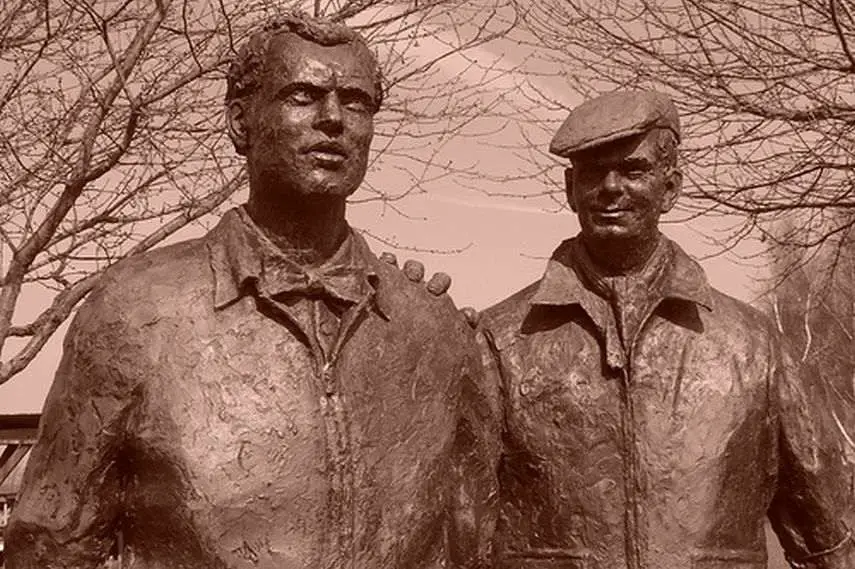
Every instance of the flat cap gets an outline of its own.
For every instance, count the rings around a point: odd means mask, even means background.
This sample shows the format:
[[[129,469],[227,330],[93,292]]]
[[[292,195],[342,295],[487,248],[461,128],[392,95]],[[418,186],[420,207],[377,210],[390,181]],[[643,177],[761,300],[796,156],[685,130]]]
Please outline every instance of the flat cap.
[[[667,128],[673,131],[679,143],[680,137],[679,117],[675,106],[667,95],[653,91],[615,91],[585,102],[572,110],[551,141],[549,152],[565,158],[577,152],[626,137],[646,132],[654,128]]]

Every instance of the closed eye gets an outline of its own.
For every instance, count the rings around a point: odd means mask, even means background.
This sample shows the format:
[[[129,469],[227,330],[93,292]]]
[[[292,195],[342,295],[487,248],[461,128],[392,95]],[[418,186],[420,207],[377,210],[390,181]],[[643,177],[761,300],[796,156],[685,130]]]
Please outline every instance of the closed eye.
[[[280,99],[292,104],[300,106],[309,105],[322,98],[325,91],[315,86],[304,84],[292,84],[283,89],[280,93]]]
[[[376,104],[373,98],[367,93],[360,89],[348,89],[347,88],[339,90],[339,95],[342,106],[351,111],[362,113],[374,113],[376,110]]]
[[[653,165],[645,160],[630,160],[625,162],[621,166],[621,171],[624,176],[629,179],[635,180],[643,178],[646,175],[653,170]]]

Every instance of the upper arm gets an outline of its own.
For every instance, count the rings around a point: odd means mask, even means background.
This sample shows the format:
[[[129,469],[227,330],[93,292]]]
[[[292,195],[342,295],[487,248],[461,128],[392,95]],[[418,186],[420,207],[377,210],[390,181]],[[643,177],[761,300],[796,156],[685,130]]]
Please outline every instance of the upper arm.
[[[497,469],[500,450],[500,430],[497,418],[498,393],[491,376],[486,373],[473,337],[467,352],[461,397],[460,422],[456,438],[457,463],[452,499],[452,524],[449,542],[451,549],[451,557],[455,567],[472,569],[492,566],[492,541],[497,513],[497,496],[498,490]]]
[[[778,486],[769,513],[770,521],[789,559],[798,562],[820,552],[829,551],[829,555],[816,556],[813,567],[849,567],[846,557],[853,554],[851,542],[846,542],[847,530],[842,521],[843,507],[848,489],[848,477],[844,475],[841,450],[827,420],[830,414],[830,402],[821,385],[811,384],[793,358],[782,348],[771,370],[774,376],[772,382],[778,424],[779,456]]]
[[[121,500],[120,450],[125,412],[129,404],[126,379],[120,377],[110,363],[112,349],[118,342],[98,323],[99,315],[83,309],[71,326],[67,335],[62,359],[44,407],[38,438],[29,460],[19,496],[7,534],[7,562],[10,569],[59,566],[97,567],[107,556],[113,544]]]

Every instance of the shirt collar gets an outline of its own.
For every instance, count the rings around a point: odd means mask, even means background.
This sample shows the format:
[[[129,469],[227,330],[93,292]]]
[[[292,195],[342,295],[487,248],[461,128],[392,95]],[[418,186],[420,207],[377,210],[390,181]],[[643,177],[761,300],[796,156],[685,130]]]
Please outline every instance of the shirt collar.
[[[586,286],[580,272],[573,250],[580,244],[578,235],[561,243],[548,262],[545,273],[530,303],[534,305],[569,305],[573,304],[588,305],[586,301],[596,294]],[[704,271],[697,262],[693,260],[676,244],[663,236],[661,237],[672,250],[672,262],[664,278],[660,293],[663,298],[679,299],[693,302],[711,311],[712,307],[712,292]]]
[[[214,273],[214,305],[216,309],[225,307],[246,294],[256,292],[272,297],[284,293],[321,293],[351,304],[357,303],[370,296],[375,301],[380,278],[374,268],[374,258],[363,238],[349,228],[347,236],[338,250],[329,260],[316,267],[305,267],[290,259],[268,239],[249,217],[242,206],[226,212],[217,226],[211,231],[208,246],[211,266]],[[385,315],[380,303],[374,302],[375,306]]]

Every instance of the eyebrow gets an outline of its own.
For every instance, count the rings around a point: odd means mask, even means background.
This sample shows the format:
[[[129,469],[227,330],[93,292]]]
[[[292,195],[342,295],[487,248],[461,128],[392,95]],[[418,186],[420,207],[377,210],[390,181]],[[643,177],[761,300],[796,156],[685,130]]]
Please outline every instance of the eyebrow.
[[[304,90],[316,92],[329,90],[327,88],[313,83],[302,81],[293,81],[291,82],[282,84],[276,91],[277,95],[287,94],[299,90]]]
[[[339,87],[338,90],[341,94],[347,97],[362,99],[376,106],[377,102],[377,98],[361,87],[344,85]]]
[[[615,160],[592,160],[587,167],[598,169],[613,169],[617,168],[624,169],[652,169],[655,165],[655,163],[643,157],[628,157]]]
[[[620,161],[618,164],[623,165],[624,167],[647,168],[653,167],[654,163],[646,158],[642,157],[631,157]]]

